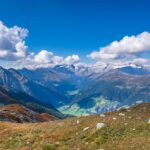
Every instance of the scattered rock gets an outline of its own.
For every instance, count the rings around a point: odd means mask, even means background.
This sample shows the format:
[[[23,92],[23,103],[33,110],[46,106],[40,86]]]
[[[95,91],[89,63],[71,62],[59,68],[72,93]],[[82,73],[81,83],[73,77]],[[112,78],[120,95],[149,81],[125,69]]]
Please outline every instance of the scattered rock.
[[[30,142],[28,141],[25,143],[28,145],[30,145]]]
[[[76,123],[79,124],[80,122],[78,119]]]
[[[125,114],[123,113],[119,113],[119,116],[125,116]]]
[[[97,129],[100,129],[106,126],[104,123],[97,123]]]
[[[85,131],[89,129],[91,127],[87,127],[82,130]]]
[[[85,131],[89,129],[89,127],[86,127],[82,130]]]
[[[105,114],[100,114],[100,117],[105,117]]]
[[[148,124],[150,124],[150,119],[149,117]]]
[[[135,128],[131,129],[134,131],[135,131]]]
[[[118,118],[113,117],[113,120],[116,120]]]

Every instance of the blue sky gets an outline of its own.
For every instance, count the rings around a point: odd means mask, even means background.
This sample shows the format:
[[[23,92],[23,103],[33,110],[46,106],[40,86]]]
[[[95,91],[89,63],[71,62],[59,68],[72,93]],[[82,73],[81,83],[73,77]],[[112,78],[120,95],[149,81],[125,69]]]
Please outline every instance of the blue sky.
[[[29,35],[26,40],[28,47],[34,51],[38,51],[41,49],[47,49],[51,50],[57,54],[66,56],[75,53],[80,54],[81,57],[85,56],[93,50],[97,50],[98,48],[106,45],[115,40],[119,40],[126,35],[135,35],[140,33],[144,31],[150,31],[150,0],[42,0],[34,0],[30,1],[26,0],[0,0],[0,19],[8,26],[18,25],[18,26],[26,28],[29,30]]]
[[[7,68],[11,63],[7,61],[16,61],[20,60],[26,66],[27,61],[29,65],[34,62],[44,66],[53,62],[65,63],[76,62],[80,60],[87,63],[100,62],[106,63],[108,62],[118,64],[122,62],[129,64],[130,62],[146,64],[150,63],[150,0],[42,0],[0,0],[0,25],[0,65],[7,63]],[[20,29],[22,34],[27,34],[22,37],[19,35]],[[23,28],[29,30],[28,34]],[[16,25],[22,29],[13,27]],[[32,52],[36,54],[27,54]],[[115,44],[114,41],[118,41]]]

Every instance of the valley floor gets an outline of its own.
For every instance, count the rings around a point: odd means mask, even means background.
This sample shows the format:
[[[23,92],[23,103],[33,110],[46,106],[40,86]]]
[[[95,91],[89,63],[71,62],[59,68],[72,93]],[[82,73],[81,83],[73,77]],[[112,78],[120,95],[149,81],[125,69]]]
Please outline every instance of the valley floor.
[[[63,120],[59,120],[41,123],[24,123],[24,124],[4,122],[0,122],[0,149],[3,150],[9,149],[18,150],[79,150],[149,150],[150,148],[150,103],[144,103],[146,104],[141,104],[132,108],[126,109],[122,109],[122,110],[110,113],[106,113],[105,115],[98,115],[82,117],[76,117],[68,119]],[[99,127],[97,123],[103,123],[104,127]]]

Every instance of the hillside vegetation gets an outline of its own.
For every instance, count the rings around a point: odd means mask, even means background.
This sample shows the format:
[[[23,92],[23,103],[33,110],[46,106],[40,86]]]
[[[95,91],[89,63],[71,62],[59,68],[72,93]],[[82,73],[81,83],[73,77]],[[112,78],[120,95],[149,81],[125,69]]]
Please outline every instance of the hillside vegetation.
[[[9,104],[11,105],[6,105],[0,106],[0,121],[6,121],[20,123],[26,123],[24,122],[29,123],[29,122],[32,123],[39,122],[52,121],[57,119],[59,119],[55,117],[50,115],[47,113],[40,113],[42,114],[33,111],[27,108],[22,105],[18,104]]]
[[[36,99],[29,95],[25,93],[19,92],[15,93],[17,92],[8,91],[3,88],[0,85],[0,106],[3,105],[18,104],[22,104],[20,105],[24,106],[29,109],[38,113],[48,113],[48,114],[57,118],[64,118],[67,116],[65,115],[64,115],[57,110],[52,106],[48,104],[40,102]]]
[[[103,115],[97,115],[82,117],[76,117],[63,120],[57,120],[52,122],[36,123],[29,123],[21,124],[6,122],[0,122],[0,139],[0,149],[30,150],[34,149],[37,150],[103,150],[101,149],[108,150],[149,150],[150,148],[150,103],[144,103],[137,106],[131,107],[133,108],[123,109],[115,112],[107,113]]]

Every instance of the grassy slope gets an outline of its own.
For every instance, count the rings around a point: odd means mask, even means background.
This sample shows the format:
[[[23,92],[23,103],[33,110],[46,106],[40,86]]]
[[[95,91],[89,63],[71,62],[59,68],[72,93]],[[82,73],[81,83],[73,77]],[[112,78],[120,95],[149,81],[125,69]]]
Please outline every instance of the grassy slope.
[[[30,124],[16,124],[12,123],[0,122],[0,137],[0,149],[30,150],[28,149],[47,150],[78,150],[80,147],[80,150],[96,150],[100,149],[109,150],[146,150],[150,149],[150,124],[147,123],[150,117],[150,104],[140,104],[140,105],[127,110],[122,110],[118,112],[106,113],[104,117],[98,116],[100,115],[73,118],[51,122],[40,123]],[[98,130],[96,129],[96,125],[98,122],[102,122],[106,124],[106,127]],[[119,113],[122,112],[126,116],[120,116]],[[89,129],[85,131],[82,130],[86,127],[89,127]],[[115,116],[116,120],[112,120]],[[79,123],[76,123],[78,119]]]
[[[1,87],[0,88],[0,103],[3,104],[7,105],[10,104],[20,104],[36,112],[41,113],[45,113],[45,112],[51,115],[56,117],[57,118],[64,118],[67,116],[65,115],[64,115],[54,108],[52,105],[40,102],[36,99],[29,95],[25,93],[20,92],[16,93],[11,91],[8,91]]]
[[[6,120],[11,122],[24,123],[31,122],[29,123],[41,122],[57,120],[58,118],[55,117],[50,115],[47,113],[43,113],[41,114],[33,111],[27,108],[22,105],[18,104],[12,104],[8,105],[4,105],[0,106],[0,120],[2,121]]]

